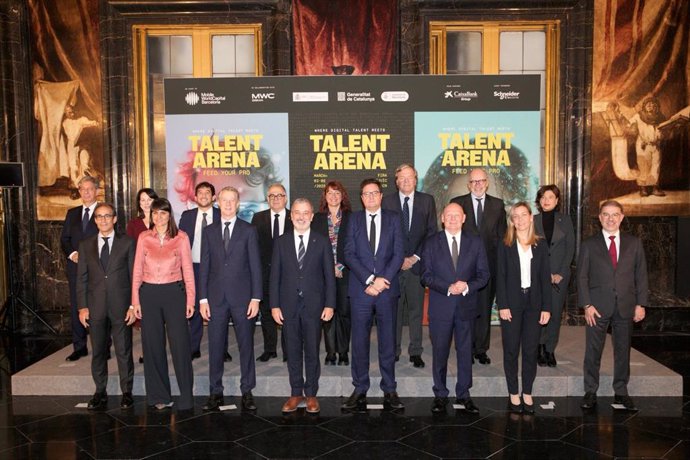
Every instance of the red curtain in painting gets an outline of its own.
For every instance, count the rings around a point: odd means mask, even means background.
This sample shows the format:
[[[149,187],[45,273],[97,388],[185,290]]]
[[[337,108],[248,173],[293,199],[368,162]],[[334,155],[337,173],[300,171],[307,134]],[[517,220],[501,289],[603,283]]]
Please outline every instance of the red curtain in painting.
[[[635,107],[647,96],[652,95],[658,97],[663,110],[668,117],[690,103],[690,56],[690,3],[686,0],[608,0],[595,2],[595,18],[593,92],[593,101],[618,101],[625,106]]]
[[[397,0],[295,0],[293,6],[293,23],[295,50],[295,75],[330,75],[340,72],[358,75],[373,74],[389,74],[394,72],[394,62],[397,39]]]

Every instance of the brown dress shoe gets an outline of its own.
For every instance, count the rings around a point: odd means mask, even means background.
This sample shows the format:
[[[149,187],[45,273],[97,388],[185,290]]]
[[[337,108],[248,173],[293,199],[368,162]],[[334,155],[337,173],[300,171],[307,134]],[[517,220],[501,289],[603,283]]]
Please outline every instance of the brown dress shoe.
[[[307,397],[306,400],[306,412],[313,414],[318,413],[320,412],[320,408],[319,403],[316,397]]]
[[[288,413],[296,411],[299,405],[304,399],[304,397],[300,396],[291,396],[284,404],[282,407],[282,412],[284,413]]]

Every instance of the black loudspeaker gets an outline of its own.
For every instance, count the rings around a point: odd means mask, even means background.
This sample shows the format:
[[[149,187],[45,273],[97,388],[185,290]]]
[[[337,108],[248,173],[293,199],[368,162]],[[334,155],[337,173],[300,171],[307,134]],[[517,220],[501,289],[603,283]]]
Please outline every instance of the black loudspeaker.
[[[19,162],[0,162],[0,188],[17,187],[24,187],[24,174],[23,163]]]
[[[690,278],[690,238],[687,237],[690,235],[690,217],[679,217],[677,221],[677,236],[676,265],[676,295],[681,298],[690,299],[690,283],[687,282]]]

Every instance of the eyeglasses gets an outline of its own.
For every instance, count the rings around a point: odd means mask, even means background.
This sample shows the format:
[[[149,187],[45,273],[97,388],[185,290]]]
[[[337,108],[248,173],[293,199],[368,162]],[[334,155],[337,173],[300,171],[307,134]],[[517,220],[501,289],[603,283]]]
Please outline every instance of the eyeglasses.
[[[477,180],[471,180],[468,182],[472,185],[479,185],[483,184],[487,182],[487,179],[481,179]]]
[[[98,214],[94,215],[94,217],[95,220],[109,220],[113,218],[115,216],[112,214]]]
[[[382,192],[378,191],[373,191],[369,192],[362,192],[362,196],[366,198],[375,197],[377,197]]]
[[[285,198],[287,196],[284,194],[270,194],[269,193],[268,198],[272,200]]]

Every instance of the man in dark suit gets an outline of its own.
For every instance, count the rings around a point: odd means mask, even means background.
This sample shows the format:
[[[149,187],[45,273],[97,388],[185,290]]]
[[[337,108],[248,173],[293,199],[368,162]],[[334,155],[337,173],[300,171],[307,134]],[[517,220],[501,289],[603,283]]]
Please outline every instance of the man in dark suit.
[[[81,241],[86,238],[97,234],[98,230],[93,218],[98,187],[98,180],[90,176],[84,176],[79,182],[78,187],[82,205],[69,209],[67,213],[61,235],[61,248],[67,259],[67,273],[70,295],[71,321],[72,329],[73,351],[65,360],[75,361],[87,355],[87,331],[79,319],[77,296],[77,267],[79,255],[78,249]]]
[[[220,218],[220,210],[212,205],[215,199],[215,187],[208,182],[201,182],[195,186],[195,201],[198,207],[182,212],[179,223],[179,229],[187,233],[191,245],[195,284],[199,286],[199,270],[202,233],[203,229]],[[199,291],[198,288],[194,315],[189,319],[192,359],[200,358],[200,346],[203,333],[203,322],[200,313],[199,298]],[[231,361],[231,355],[225,350],[225,361]]]
[[[79,309],[79,319],[83,327],[90,330],[92,353],[91,371],[96,387],[96,392],[86,407],[90,410],[105,408],[107,404],[106,390],[108,377],[107,358],[109,346],[109,339],[112,335],[118,367],[122,395],[120,407],[126,409],[133,405],[132,391],[134,371],[132,352],[132,333],[131,326],[136,320],[133,309],[130,305],[135,242],[127,236],[116,234],[114,227],[117,219],[114,207],[106,202],[96,205],[93,215],[98,229],[98,234],[82,240],[78,249],[79,256],[78,261],[77,294]]]
[[[270,302],[273,318],[277,324],[282,325],[287,349],[288,366],[291,389],[291,396],[281,409],[285,413],[294,412],[306,397],[306,412],[311,413],[319,413],[320,407],[316,397],[320,372],[319,352],[320,342],[321,321],[330,321],[334,314],[335,300],[335,277],[333,267],[333,255],[330,241],[322,235],[309,229],[313,215],[313,207],[308,200],[301,198],[294,200],[291,211],[291,219],[295,230],[286,232],[275,243],[272,257]]]
[[[382,376],[380,386],[384,394],[384,407],[391,409],[404,409],[396,390],[395,371],[395,340],[397,309],[397,301],[400,293],[397,275],[404,259],[403,241],[398,214],[381,208],[382,190],[380,182],[375,179],[365,179],[361,184],[361,198],[366,210],[353,213],[350,219],[346,237],[345,254],[345,263],[350,268],[349,291],[351,302],[352,342],[352,356],[351,367],[354,391],[341,408],[348,410],[366,411],[366,394],[370,386],[369,370],[370,360],[370,334],[374,315],[376,319],[380,370]]]
[[[398,303],[396,339],[396,362],[401,354],[402,327],[404,320],[404,313],[407,311],[410,340],[408,352],[414,367],[422,368],[425,364],[421,356],[423,351],[422,342],[422,323],[424,295],[425,291],[420,279],[421,269],[420,257],[423,242],[437,231],[437,219],[435,202],[433,196],[425,193],[416,191],[417,179],[417,172],[412,165],[404,163],[396,169],[396,184],[399,192],[389,194],[384,197],[382,203],[383,208],[399,213],[404,245],[404,261],[399,272],[400,296]]]
[[[208,321],[209,367],[210,397],[202,409],[215,412],[224,404],[222,379],[228,331],[228,322],[232,318],[240,353],[240,377],[241,405],[244,410],[257,410],[251,391],[256,385],[253,338],[256,318],[262,296],[262,281],[257,229],[237,217],[240,202],[238,190],[232,187],[224,187],[218,195],[221,216],[203,230],[202,235],[199,290],[201,316]]]
[[[292,230],[292,223],[290,219],[290,210],[286,208],[287,200],[286,190],[282,184],[277,183],[271,185],[268,189],[267,198],[270,208],[255,214],[252,219],[252,224],[256,226],[258,233],[261,258],[263,281],[263,300],[261,304],[261,325],[264,343],[264,351],[256,360],[264,362],[277,357],[277,326],[272,317],[269,301],[269,282],[271,270],[272,253],[274,241],[285,232]],[[283,361],[287,360],[285,351],[283,347]],[[280,344],[285,345],[283,339]]]
[[[474,169],[470,172],[468,187],[470,193],[452,199],[451,202],[462,205],[466,218],[462,230],[466,233],[480,236],[484,244],[489,264],[491,275],[489,282],[479,293],[478,307],[473,340],[473,356],[482,364],[490,364],[491,360],[487,354],[490,344],[490,338],[491,310],[493,306],[495,295],[495,286],[497,263],[497,246],[505,235],[507,224],[504,202],[500,199],[487,194],[489,183],[488,174],[482,169]]]
[[[629,359],[633,322],[643,321],[645,314],[645,307],[648,302],[648,282],[646,261],[643,246],[639,238],[620,231],[620,225],[624,217],[622,205],[613,199],[601,203],[599,217],[603,230],[582,242],[577,269],[577,280],[579,304],[584,308],[587,325],[584,365],[584,383],[585,395],[581,405],[583,409],[591,409],[597,404],[596,394],[599,384],[600,363],[608,327],[611,326],[614,358],[614,373],[613,377],[614,403],[621,404],[628,410],[636,410],[627,388],[630,375]]]
[[[490,276],[488,263],[482,241],[477,235],[460,232],[466,217],[462,207],[454,202],[445,207],[441,219],[445,230],[437,233],[427,239],[422,254],[422,282],[430,288],[429,309],[429,331],[432,343],[433,357],[432,367],[434,399],[431,410],[435,413],[445,412],[448,401],[449,390],[446,385],[447,364],[451,342],[454,337],[457,365],[456,402],[463,405],[466,411],[473,413],[480,412],[471,399],[469,391],[472,385],[472,338],[479,290],[485,286]]]

